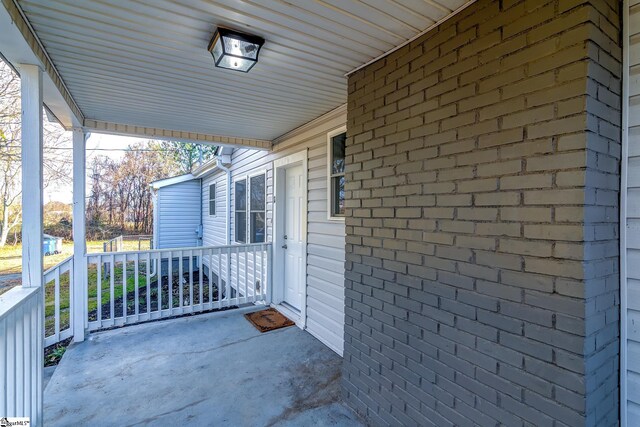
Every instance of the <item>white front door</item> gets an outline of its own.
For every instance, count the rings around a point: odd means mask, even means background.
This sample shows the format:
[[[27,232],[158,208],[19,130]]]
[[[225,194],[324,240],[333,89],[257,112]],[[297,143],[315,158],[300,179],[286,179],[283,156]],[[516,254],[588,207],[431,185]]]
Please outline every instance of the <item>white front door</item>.
[[[304,269],[304,249],[303,223],[306,219],[302,218],[304,198],[304,178],[302,165],[298,165],[285,169],[285,189],[284,232],[283,238],[284,258],[284,301],[293,308],[300,311],[304,302],[302,297],[306,279],[302,276]]]

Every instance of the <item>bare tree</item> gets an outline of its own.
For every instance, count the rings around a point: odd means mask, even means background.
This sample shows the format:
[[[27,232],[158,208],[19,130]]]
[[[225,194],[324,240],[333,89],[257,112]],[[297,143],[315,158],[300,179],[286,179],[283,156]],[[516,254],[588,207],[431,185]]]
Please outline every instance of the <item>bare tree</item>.
[[[173,153],[162,149],[154,140],[149,142],[130,146],[123,157],[117,161],[104,156],[94,158],[91,167],[90,185],[91,189],[88,202],[87,215],[89,219],[89,225],[94,228],[104,226],[116,227],[120,231],[151,232],[153,215],[151,190],[150,185],[153,181],[178,173],[179,168],[174,159]]]
[[[21,219],[21,210],[19,206],[21,195],[21,124],[20,83],[19,78],[8,65],[0,60],[0,247],[4,246],[11,231],[20,225]],[[44,146],[44,183],[47,187],[51,182],[63,183],[68,182],[71,168],[71,153],[67,148],[71,145],[69,133],[57,124],[48,122],[45,115],[43,132]]]

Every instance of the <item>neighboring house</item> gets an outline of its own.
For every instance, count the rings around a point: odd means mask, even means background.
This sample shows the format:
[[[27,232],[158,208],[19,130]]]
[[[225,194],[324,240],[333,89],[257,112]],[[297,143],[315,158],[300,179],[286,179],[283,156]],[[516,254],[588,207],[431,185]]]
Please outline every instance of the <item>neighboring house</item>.
[[[341,107],[280,138],[278,143],[281,149],[273,152],[241,148],[222,148],[216,158],[187,174],[154,182],[154,241],[159,249],[253,243],[274,242],[274,302],[296,322],[342,356],[344,345],[344,264],[345,260],[344,175],[346,107]],[[218,275],[217,265],[209,266],[205,257],[204,264]],[[274,204],[274,199],[282,200],[281,204]],[[196,239],[201,228],[201,240]],[[249,265],[250,275],[254,268]]]
[[[201,195],[200,182],[190,174],[155,181],[152,185],[153,193],[152,197],[154,218],[153,219],[153,247],[159,249],[178,247],[191,247],[200,246],[202,242],[201,229],[202,220],[200,207]]]

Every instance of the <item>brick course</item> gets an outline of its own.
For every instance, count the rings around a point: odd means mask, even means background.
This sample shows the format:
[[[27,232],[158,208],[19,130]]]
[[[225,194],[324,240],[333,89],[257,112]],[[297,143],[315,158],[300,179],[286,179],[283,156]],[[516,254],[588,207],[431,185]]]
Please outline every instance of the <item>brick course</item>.
[[[345,339],[343,388],[346,401],[374,425],[607,426],[618,423],[618,213],[621,81],[620,4],[612,0],[499,1],[481,0],[419,39],[350,76],[348,100]]]

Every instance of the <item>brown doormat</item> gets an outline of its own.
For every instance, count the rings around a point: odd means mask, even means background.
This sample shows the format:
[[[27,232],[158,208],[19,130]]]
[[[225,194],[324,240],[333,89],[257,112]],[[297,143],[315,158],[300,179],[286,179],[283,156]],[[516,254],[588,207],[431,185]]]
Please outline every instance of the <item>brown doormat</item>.
[[[263,310],[243,315],[262,333],[286,327],[293,326],[295,323],[273,308]]]

